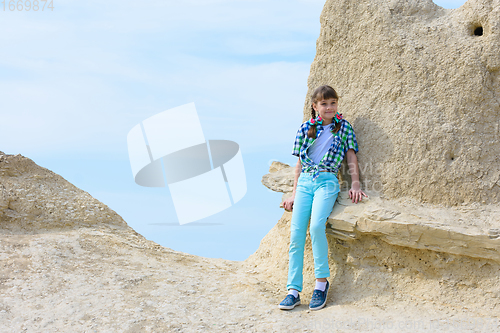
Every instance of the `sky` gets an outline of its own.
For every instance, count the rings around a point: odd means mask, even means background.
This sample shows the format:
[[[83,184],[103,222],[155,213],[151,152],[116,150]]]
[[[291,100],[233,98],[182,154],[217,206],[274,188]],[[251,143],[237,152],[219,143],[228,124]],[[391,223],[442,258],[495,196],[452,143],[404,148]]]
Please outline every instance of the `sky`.
[[[310,66],[315,56],[315,44],[320,30],[319,19],[324,0],[254,0],[116,1],[82,1],[52,0],[53,10],[47,7],[36,11],[0,9],[0,117],[0,150],[8,154],[20,154],[53,171],[113,209],[133,228],[148,239],[175,250],[212,258],[243,260],[257,249],[261,240],[282,216],[281,195],[266,188],[260,181],[274,159],[294,166],[297,158],[290,154],[296,131],[301,122]],[[127,134],[136,124],[160,112],[191,102],[195,103],[205,138],[212,140],[230,140],[238,143],[243,157],[247,181],[247,192],[244,198],[227,210],[190,224],[179,225],[168,188],[146,188],[134,183],[127,148]],[[444,8],[458,8],[466,1],[434,1]],[[189,132],[189,119],[180,124]]]

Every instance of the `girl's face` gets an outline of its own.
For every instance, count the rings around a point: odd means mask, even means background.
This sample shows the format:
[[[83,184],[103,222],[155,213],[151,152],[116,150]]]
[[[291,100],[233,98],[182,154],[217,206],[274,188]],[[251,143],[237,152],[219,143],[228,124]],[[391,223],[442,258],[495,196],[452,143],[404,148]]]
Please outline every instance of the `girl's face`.
[[[315,103],[313,103],[313,107],[315,111],[319,113],[319,116],[324,119],[323,120],[323,124],[326,125],[332,122],[333,117],[334,117],[337,112],[338,100],[333,98],[329,98],[331,99],[326,99],[320,100]]]

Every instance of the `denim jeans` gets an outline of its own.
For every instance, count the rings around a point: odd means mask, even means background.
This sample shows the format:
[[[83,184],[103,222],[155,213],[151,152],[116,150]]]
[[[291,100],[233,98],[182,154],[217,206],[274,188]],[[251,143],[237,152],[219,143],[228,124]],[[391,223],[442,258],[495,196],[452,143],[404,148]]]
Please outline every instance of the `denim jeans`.
[[[301,173],[298,179],[292,213],[289,255],[289,267],[288,274],[287,289],[292,288],[302,292],[303,282],[303,274],[304,248],[305,244],[307,227],[310,218],[310,233],[314,260],[315,274],[315,278],[325,278],[330,276],[328,260],[328,245],[325,231],[326,227],[326,221],[332,210],[340,189],[336,174],[329,172],[320,172],[316,180],[312,180],[313,173]]]

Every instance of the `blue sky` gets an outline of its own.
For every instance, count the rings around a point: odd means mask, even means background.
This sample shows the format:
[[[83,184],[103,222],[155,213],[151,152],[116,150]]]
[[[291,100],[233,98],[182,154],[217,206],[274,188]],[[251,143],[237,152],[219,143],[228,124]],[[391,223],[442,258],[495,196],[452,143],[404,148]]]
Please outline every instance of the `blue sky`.
[[[76,1],[56,0],[53,11],[0,11],[0,108],[2,123],[0,134],[0,150],[10,154],[21,154],[55,172],[115,210],[138,232],[164,246],[201,256],[243,260],[256,250],[261,240],[283,214],[279,206],[281,194],[270,191],[260,183],[273,159],[294,165],[297,159],[290,154],[295,133],[301,121],[309,68],[315,56],[315,43],[319,33],[319,18],[324,1],[313,0],[265,1],[261,0],[115,1]],[[168,188],[143,188],[134,183],[128,157],[126,138],[128,131],[141,121],[162,111],[191,102],[195,103],[206,139],[232,140],[239,144],[244,159],[248,188],[246,196],[231,208],[191,225],[172,226],[177,220]],[[458,8],[465,1],[434,1],[445,8]],[[181,125],[189,132],[189,121]]]

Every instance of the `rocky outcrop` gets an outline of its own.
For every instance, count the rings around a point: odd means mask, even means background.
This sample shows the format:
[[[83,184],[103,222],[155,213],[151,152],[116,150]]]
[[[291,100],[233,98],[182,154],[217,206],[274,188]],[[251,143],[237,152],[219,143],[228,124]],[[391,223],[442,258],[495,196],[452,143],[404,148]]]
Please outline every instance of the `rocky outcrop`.
[[[324,332],[326,326],[351,331],[354,327],[363,332],[378,331],[381,326],[402,327],[410,323],[424,329],[452,328],[446,324],[450,318],[462,324],[473,320],[475,324],[494,332],[496,311],[493,302],[500,293],[497,282],[499,271],[494,261],[483,259],[467,260],[463,257],[395,246],[363,233],[348,241],[329,235],[332,278],[327,308],[309,313],[307,306],[313,287],[312,257],[309,242],[306,251],[305,288],[301,296],[306,304],[293,309],[294,320],[290,320],[277,306],[285,294],[289,223],[290,213],[286,213],[262,241],[258,251],[244,262],[198,257],[160,246],[136,233],[112,210],[52,172],[19,155],[2,155],[0,183],[2,187],[0,237],[0,332],[18,331],[37,332],[41,331],[186,332],[276,332],[293,331]],[[273,173],[289,172],[287,164],[274,163],[272,167]],[[271,174],[267,177],[284,187],[289,179]],[[452,327],[455,332],[467,331],[468,326]],[[100,208],[90,215],[92,204]]]
[[[415,200],[404,199],[400,200],[390,200],[384,199],[375,192],[368,192],[370,197],[357,204],[352,203],[345,191],[340,193],[334,208],[327,221],[327,232],[334,237],[347,241],[358,239],[363,235],[375,236],[389,244],[418,249],[423,249],[478,258],[491,259],[500,263],[500,208],[496,205],[483,205],[473,204],[452,208],[448,208],[419,203]],[[292,192],[294,168],[283,163],[273,162],[270,169],[275,171],[264,176],[262,181],[265,186],[275,191],[284,192],[283,200]]]
[[[328,84],[334,87],[340,95],[339,111],[353,124],[361,148],[358,156],[364,188],[381,192],[387,198],[410,197],[422,202],[455,206],[476,202],[482,204],[498,203],[500,199],[500,56],[500,2],[496,0],[470,0],[458,9],[446,10],[436,5],[430,0],[371,0],[365,1],[327,0],[321,15],[321,32],[316,44],[316,55],[310,70],[308,97],[317,86]],[[310,100],[306,98],[304,109],[304,120],[310,118]]]
[[[355,205],[348,198],[349,176],[346,164],[340,170],[341,191],[327,223],[331,285],[341,303],[375,298],[380,305],[389,303],[403,294],[413,296],[415,302],[431,302],[456,306],[458,300],[468,308],[498,317],[497,299],[500,289],[497,276],[500,272],[500,143],[500,57],[500,0],[470,0],[457,10],[445,10],[429,0],[371,0],[365,1],[327,0],[321,15],[321,30],[308,81],[308,98],[316,87],[326,84],[333,86],[340,95],[339,110],[354,127],[360,148],[358,156],[362,188],[371,197]],[[258,265],[263,272],[286,284],[291,212],[286,212],[262,242],[260,247],[247,261]],[[269,174],[263,176],[262,183],[272,190],[284,193],[283,200],[290,195],[293,187],[293,168],[283,163],[272,163]],[[310,239],[308,234],[304,262],[304,289],[313,289],[315,278]],[[310,117],[310,99],[305,99],[303,122]]]
[[[117,227],[126,227],[126,224],[121,217],[108,207],[85,192],[68,182],[60,176],[49,170],[39,166],[30,159],[20,155],[10,155],[0,152],[0,229],[14,233],[33,233],[95,225],[102,223]]]
[[[253,331],[264,332],[289,330],[291,323],[277,321],[271,309],[276,309],[277,288],[240,262],[200,257],[166,248],[146,239],[130,228],[118,214],[85,192],[51,171],[39,166],[30,159],[21,155],[11,155],[0,153],[0,332],[102,332],[144,332]]]
[[[457,332],[468,332],[470,321],[487,331],[494,331],[496,327],[499,268],[495,261],[391,245],[367,233],[356,234],[354,239],[346,241],[341,237],[328,235],[332,276],[327,308],[309,313],[305,304],[294,309],[295,320],[290,320],[277,306],[285,294],[290,213],[286,213],[264,239],[256,253],[242,263],[219,259],[202,258],[162,247],[136,233],[102,204],[56,175],[20,155],[4,155],[0,164],[3,171],[0,182],[5,189],[2,193],[0,236],[0,331],[69,331],[73,332],[102,331],[139,332],[143,331],[180,332],[271,332],[294,331],[324,332],[325,327],[343,328],[346,332],[356,328],[364,332],[379,331],[381,326],[400,327],[417,326],[422,329],[452,328]],[[77,218],[67,206],[77,204],[61,194],[61,201],[53,200],[54,207],[39,205],[36,216],[32,210],[33,202],[46,202],[47,188],[54,194],[71,191],[74,200],[86,199],[87,204],[94,202],[101,207],[91,219]],[[305,287],[301,296],[306,304],[313,289],[312,255],[308,239],[305,266]],[[45,175],[45,182],[32,183],[37,175]],[[286,173],[285,165],[276,163],[272,166]],[[28,219],[44,215],[48,221]],[[285,180],[269,175],[278,184]],[[60,219],[50,219],[56,213]]]
[[[134,232],[115,212],[49,170],[20,155],[0,155],[0,331],[114,331],[125,332],[152,331],[252,331],[259,332],[348,330],[371,331],[498,331],[500,286],[499,229],[500,176],[498,135],[499,94],[499,0],[470,0],[458,10],[444,10],[428,0],[372,0],[364,1],[328,0],[321,15],[321,32],[308,83],[309,91],[322,84],[332,84],[341,95],[340,110],[354,126],[361,149],[358,155],[362,180],[370,198],[355,206],[342,191],[327,224],[331,278],[331,287],[326,308],[310,314],[303,305],[293,310],[293,321],[276,308],[285,293],[291,212],[286,212],[261,242],[258,250],[243,263],[197,257],[159,246]],[[289,196],[293,185],[292,167],[275,162],[262,182],[269,188]],[[314,287],[313,258],[308,234],[304,264],[304,290],[301,297],[307,301]],[[305,101],[304,120],[309,118],[309,100]],[[350,178],[344,173],[343,189]]]
[[[469,311],[489,317],[500,316],[498,305],[500,266],[500,242],[498,235],[500,208],[495,205],[479,205],[475,203],[453,208],[421,203],[413,199],[388,200],[374,192],[368,191],[369,198],[357,204],[348,199],[346,191],[342,191],[327,221],[327,236],[329,247],[329,258],[331,290],[335,292],[334,302],[341,305],[367,303],[384,308],[388,304],[398,303],[401,298],[409,297],[413,305],[431,304],[445,307],[451,311]],[[287,279],[291,212],[284,212],[283,216],[261,242],[258,250],[245,261],[256,266],[256,270],[274,281],[279,281],[285,286]],[[293,182],[293,167],[275,161],[270,169],[270,173],[264,176],[262,182],[268,188],[283,193],[283,199],[290,196]],[[314,263],[309,234],[307,234],[304,263],[304,291],[314,290]]]

